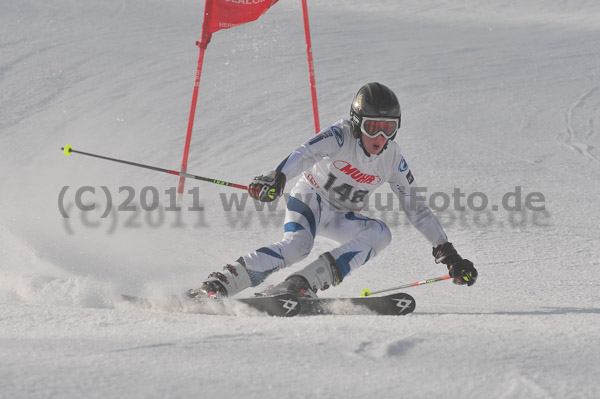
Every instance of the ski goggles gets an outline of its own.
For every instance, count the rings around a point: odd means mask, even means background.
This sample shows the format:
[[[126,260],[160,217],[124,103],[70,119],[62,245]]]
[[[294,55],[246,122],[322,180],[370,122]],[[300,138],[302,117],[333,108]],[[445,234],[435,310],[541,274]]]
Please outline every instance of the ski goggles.
[[[380,118],[363,117],[361,123],[360,128],[363,133],[367,136],[371,138],[375,138],[380,135],[383,135],[385,138],[390,139],[395,135],[398,129],[398,119]]]

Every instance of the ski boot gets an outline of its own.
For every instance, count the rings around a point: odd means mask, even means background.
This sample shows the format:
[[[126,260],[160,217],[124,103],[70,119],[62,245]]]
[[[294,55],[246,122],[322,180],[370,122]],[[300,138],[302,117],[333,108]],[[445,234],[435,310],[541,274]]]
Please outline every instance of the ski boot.
[[[270,287],[264,291],[255,295],[260,296],[273,296],[281,294],[293,294],[300,298],[315,299],[317,298],[316,293],[311,289],[307,280],[303,277],[299,275],[291,275],[284,281],[274,286]]]
[[[319,258],[288,278],[280,284],[270,287],[257,295],[271,296],[281,294],[292,294],[304,299],[316,299],[318,289],[325,290],[332,285],[338,285],[342,280],[342,274],[337,263],[333,257],[329,252],[324,252]]]
[[[219,272],[213,272],[199,288],[187,290],[185,294],[188,298],[199,299],[207,297],[217,299],[234,295],[251,286],[251,281],[245,265],[245,260],[241,257],[232,264],[227,264],[223,269],[223,273]]]

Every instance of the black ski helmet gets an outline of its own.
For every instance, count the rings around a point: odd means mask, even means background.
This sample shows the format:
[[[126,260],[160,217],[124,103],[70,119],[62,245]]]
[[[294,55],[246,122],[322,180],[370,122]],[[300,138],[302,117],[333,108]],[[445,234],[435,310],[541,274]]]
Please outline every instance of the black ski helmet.
[[[398,128],[400,128],[401,116],[401,111],[399,102],[394,92],[385,85],[375,82],[365,84],[361,87],[355,96],[352,103],[350,113],[350,119],[353,126],[353,132],[355,137],[359,139],[362,137],[360,128],[363,117],[398,118]],[[396,134],[394,134],[390,140],[394,140]]]

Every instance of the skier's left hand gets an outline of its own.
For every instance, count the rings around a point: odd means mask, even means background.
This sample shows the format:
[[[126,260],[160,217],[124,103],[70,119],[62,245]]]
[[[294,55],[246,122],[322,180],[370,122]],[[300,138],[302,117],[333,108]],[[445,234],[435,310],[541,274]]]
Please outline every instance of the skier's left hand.
[[[471,286],[477,281],[478,273],[474,266],[472,262],[467,259],[463,259],[459,257],[455,263],[448,265],[449,275],[453,278],[454,284]]]
[[[452,276],[454,284],[472,286],[477,281],[478,273],[473,264],[470,260],[462,258],[457,252],[451,242],[447,242],[433,249],[433,255],[435,258],[436,263],[443,263],[448,267],[449,275]]]
[[[270,171],[268,174],[254,177],[248,188],[249,196],[262,202],[269,202],[273,201],[283,194],[283,190],[286,183],[286,177],[284,173],[276,171]]]

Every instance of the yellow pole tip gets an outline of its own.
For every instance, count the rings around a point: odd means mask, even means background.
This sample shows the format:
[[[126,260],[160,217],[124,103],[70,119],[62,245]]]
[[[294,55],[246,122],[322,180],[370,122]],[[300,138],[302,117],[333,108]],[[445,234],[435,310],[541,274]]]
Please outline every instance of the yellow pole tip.
[[[64,154],[67,156],[71,155],[72,146],[70,145],[66,145],[64,148]]]

